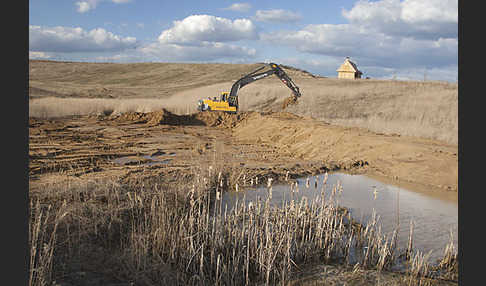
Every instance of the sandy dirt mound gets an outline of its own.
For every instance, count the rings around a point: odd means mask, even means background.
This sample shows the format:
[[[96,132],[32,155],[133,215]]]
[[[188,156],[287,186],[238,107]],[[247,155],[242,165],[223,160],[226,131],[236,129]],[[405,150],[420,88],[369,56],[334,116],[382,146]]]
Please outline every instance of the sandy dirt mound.
[[[236,125],[247,117],[254,112],[244,112],[236,114],[232,114],[223,112],[199,112],[194,115],[196,119],[203,121],[207,126],[216,127],[214,126],[229,128],[235,127]]]
[[[147,126],[166,125],[203,125],[213,127],[233,128],[240,122],[255,112],[244,112],[236,114],[231,114],[223,112],[200,112],[188,115],[177,115],[163,108],[162,110],[144,113],[140,112],[128,112],[112,118],[118,123],[135,124],[146,124]]]
[[[286,98],[283,103],[282,108],[283,110],[287,108],[290,105],[296,104],[297,102],[297,98],[293,96]]]
[[[194,125],[194,120],[190,116],[180,115],[175,114],[168,111],[164,109],[162,110],[144,113],[142,112],[127,112],[113,118],[116,122],[121,123],[125,123],[130,124],[137,123],[145,124],[149,126],[153,126],[162,124],[173,125]]]
[[[151,112],[145,114],[145,117],[147,121],[147,125],[153,126],[162,124],[173,125],[197,125],[194,121],[190,116],[180,115],[175,114],[163,109],[163,110]]]
[[[351,169],[357,166],[367,166],[368,172],[390,178],[399,178],[407,182],[418,183],[443,189],[457,191],[457,176],[458,172],[457,161],[457,147],[430,140],[424,139],[380,135],[363,129],[334,126],[314,120],[309,117],[300,117],[287,112],[263,114],[254,113],[231,130],[235,138],[246,144],[268,144],[274,147],[276,152],[283,154],[289,154],[301,160],[321,160],[325,162],[335,162],[339,168]]]
[[[144,113],[140,112],[128,112],[126,113],[122,113],[122,114],[118,116],[114,116],[113,118],[116,122],[123,123],[144,123],[146,122],[144,118]]]

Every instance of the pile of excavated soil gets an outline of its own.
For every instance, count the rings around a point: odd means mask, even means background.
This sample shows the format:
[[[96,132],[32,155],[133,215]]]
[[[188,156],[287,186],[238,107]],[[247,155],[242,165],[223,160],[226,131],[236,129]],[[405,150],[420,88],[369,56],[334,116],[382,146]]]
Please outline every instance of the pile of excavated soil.
[[[146,122],[143,117],[144,117],[144,113],[138,112],[126,112],[128,113],[123,113],[117,116],[113,117],[113,120],[120,123],[133,123]]]
[[[194,114],[195,118],[203,122],[208,126],[215,127],[231,128],[236,126],[240,122],[246,118],[254,112],[243,112],[236,114],[232,114],[220,111],[214,111],[210,112],[201,112]]]
[[[252,112],[244,112],[236,114],[231,114],[220,111],[205,112],[201,112],[189,115],[177,115],[163,108],[162,110],[145,113],[139,112],[129,112],[121,114],[113,119],[119,123],[144,123],[149,126],[154,126],[162,124],[171,125],[203,125],[213,127],[231,128],[236,126],[241,121],[249,116]]]
[[[190,116],[174,114],[164,109],[159,111],[150,112],[145,115],[145,117],[147,121],[147,125],[153,126],[162,124],[173,125],[195,125],[193,120]]]
[[[174,114],[164,109],[163,110],[150,112],[146,113],[140,112],[127,112],[117,116],[113,118],[116,122],[121,123],[144,123],[150,126],[153,126],[161,124],[176,125],[186,125],[190,119],[186,116],[182,116]]]
[[[289,96],[291,97],[286,98],[283,103],[282,108],[282,110],[286,109],[289,105],[293,105],[297,103],[297,98],[293,96]]]

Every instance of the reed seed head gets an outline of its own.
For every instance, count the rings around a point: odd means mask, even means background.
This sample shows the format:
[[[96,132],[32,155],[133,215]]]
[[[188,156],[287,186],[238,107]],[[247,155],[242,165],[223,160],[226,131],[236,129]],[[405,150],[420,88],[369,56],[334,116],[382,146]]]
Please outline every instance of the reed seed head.
[[[272,184],[273,178],[268,178],[267,185],[268,188],[270,188]]]

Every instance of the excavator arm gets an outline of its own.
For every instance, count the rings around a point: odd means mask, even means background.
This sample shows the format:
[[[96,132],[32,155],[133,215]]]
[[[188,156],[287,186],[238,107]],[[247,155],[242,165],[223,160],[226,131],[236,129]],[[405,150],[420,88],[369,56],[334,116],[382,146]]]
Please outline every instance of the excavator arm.
[[[220,100],[213,100],[209,99],[205,100],[200,100],[198,104],[198,110],[202,111],[209,110],[218,110],[235,113],[239,110],[238,95],[238,90],[250,83],[267,77],[275,74],[294,94],[293,101],[295,102],[296,99],[301,96],[299,89],[289,76],[286,74],[284,70],[274,63],[269,63],[245,75],[236,81],[232,86],[230,92],[223,92]],[[262,72],[261,71],[267,67],[271,68],[269,70]]]
[[[284,70],[274,63],[270,63],[265,65],[250,73],[244,76],[234,83],[231,89],[230,93],[230,97],[236,97],[239,89],[248,84],[253,82],[267,77],[274,74],[289,88],[291,89],[295,97],[300,97],[301,95],[298,87],[292,80],[285,72]],[[264,72],[258,73],[257,72],[263,69],[268,66],[272,69]]]

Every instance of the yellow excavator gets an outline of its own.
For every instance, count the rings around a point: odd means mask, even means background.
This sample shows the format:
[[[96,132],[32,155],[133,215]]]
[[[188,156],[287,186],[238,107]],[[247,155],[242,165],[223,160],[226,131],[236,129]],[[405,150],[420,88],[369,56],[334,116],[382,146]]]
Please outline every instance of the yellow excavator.
[[[281,67],[274,63],[266,63],[261,67],[245,75],[233,84],[230,92],[222,92],[219,99],[215,97],[212,99],[203,99],[199,100],[197,109],[200,111],[222,111],[230,113],[237,113],[239,108],[238,99],[238,94],[239,89],[250,83],[260,79],[262,79],[274,74],[288,87],[293,91],[293,101],[296,101],[301,94],[297,86]],[[266,68],[271,68],[268,70],[263,72],[259,72]]]

